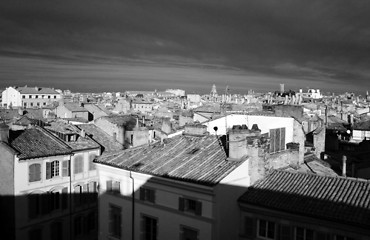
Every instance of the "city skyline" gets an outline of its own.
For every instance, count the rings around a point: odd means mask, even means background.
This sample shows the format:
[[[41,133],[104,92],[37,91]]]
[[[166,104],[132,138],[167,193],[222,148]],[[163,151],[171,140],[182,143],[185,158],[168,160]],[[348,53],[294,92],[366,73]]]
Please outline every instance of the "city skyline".
[[[29,85],[61,88],[76,91],[148,90],[172,88],[181,88],[189,92],[208,93],[214,83],[221,93],[226,86],[238,93],[253,89],[257,91],[277,91],[280,83],[285,83],[286,89],[294,90],[312,88],[335,92],[352,91],[363,95],[370,88],[369,75],[370,58],[367,53],[370,41],[367,10],[370,6],[368,2],[292,1],[273,2],[269,1],[248,2],[242,1],[170,1],[162,0],[154,3],[149,1],[63,1],[62,5],[39,0],[31,3],[21,0],[15,2],[6,0],[0,2],[0,88]]]

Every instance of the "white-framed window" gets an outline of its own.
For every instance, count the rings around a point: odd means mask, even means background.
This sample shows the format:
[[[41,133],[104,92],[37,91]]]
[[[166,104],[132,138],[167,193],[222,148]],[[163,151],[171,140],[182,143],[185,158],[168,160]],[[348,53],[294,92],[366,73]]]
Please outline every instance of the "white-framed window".
[[[199,230],[186,226],[181,225],[180,228],[180,240],[199,240]]]
[[[275,222],[259,219],[258,222],[258,228],[257,230],[258,236],[267,239],[276,239],[276,226]]]
[[[296,227],[295,230],[295,240],[314,240],[314,231],[310,229],[308,229],[301,227]]]
[[[121,207],[116,206],[111,204],[110,206],[109,204],[109,235],[117,239],[121,239],[121,226],[122,222],[121,211],[122,211]]]
[[[150,188],[145,188],[141,187],[140,190],[140,200],[145,201],[152,202],[150,203],[155,203],[155,190]]]
[[[108,193],[119,194],[120,194],[120,183],[119,181],[109,180],[106,183],[106,190]]]
[[[53,177],[58,177],[60,173],[60,167],[59,162],[60,161],[56,160],[51,162],[46,162],[46,179],[55,178]]]
[[[179,210],[184,212],[193,213],[197,215],[202,215],[202,204],[200,201],[193,199],[180,197],[179,200]]]
[[[157,224],[158,222],[156,218],[145,215],[142,215],[141,218],[142,223],[141,226],[141,231],[142,239],[145,240],[156,240],[157,238]]]
[[[29,182],[31,182],[40,181],[41,179],[41,164],[37,163],[36,163],[29,165]]]

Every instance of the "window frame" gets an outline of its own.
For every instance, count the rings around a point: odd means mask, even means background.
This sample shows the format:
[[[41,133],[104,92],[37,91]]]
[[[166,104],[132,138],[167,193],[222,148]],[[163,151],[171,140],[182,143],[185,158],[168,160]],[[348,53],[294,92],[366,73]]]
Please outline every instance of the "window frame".
[[[194,214],[200,216],[202,215],[202,202],[196,199],[188,197],[179,197],[179,210],[183,212],[188,213]],[[194,203],[194,207],[193,205]]]
[[[258,219],[257,224],[257,235],[259,238],[271,240],[276,240],[277,238],[277,224],[275,222],[268,220],[262,219]],[[270,237],[269,236],[269,225],[272,224],[274,229],[272,238]],[[261,231],[261,223],[262,221],[265,222],[265,226],[264,235],[260,235]]]
[[[158,218],[144,214],[141,214],[141,224],[140,233],[143,240],[157,240],[158,238]],[[149,224],[150,226],[150,231],[147,231],[147,228]],[[148,222],[146,221],[149,220]],[[149,234],[149,239],[148,237]],[[154,223],[156,224],[153,224]]]
[[[42,180],[42,170],[41,163],[33,163],[29,165],[28,169],[29,173],[29,177],[28,181],[29,183],[34,182],[38,182]],[[33,171],[36,171],[36,172],[35,172],[31,171],[31,167],[34,166],[36,167],[38,164],[38,173],[35,168],[35,170]],[[31,180],[31,174],[33,178]],[[35,178],[36,178],[36,180],[32,180]]]
[[[185,232],[184,230],[188,231],[192,231],[196,233],[196,238],[193,240],[199,240],[199,231],[200,233],[199,229],[198,229],[191,227],[183,225],[180,225],[180,240],[185,240],[189,238],[185,238],[184,234]]]
[[[297,240],[298,238],[298,229],[304,230],[302,232],[303,236],[302,234],[301,238],[302,236],[302,240],[314,240],[315,238],[315,231],[313,229],[309,229],[304,227],[303,227],[298,226],[294,227],[294,240]],[[312,238],[308,238],[307,233],[308,231],[312,231]]]
[[[122,235],[122,208],[116,205],[110,204],[109,205],[109,213],[108,218],[109,216],[109,221],[108,226],[109,224],[108,232],[109,236],[117,239],[121,239]],[[118,222],[115,221],[119,220],[118,221]]]
[[[155,197],[156,193],[155,189],[151,188],[144,187],[140,187],[140,200],[147,202],[154,203],[155,203]]]

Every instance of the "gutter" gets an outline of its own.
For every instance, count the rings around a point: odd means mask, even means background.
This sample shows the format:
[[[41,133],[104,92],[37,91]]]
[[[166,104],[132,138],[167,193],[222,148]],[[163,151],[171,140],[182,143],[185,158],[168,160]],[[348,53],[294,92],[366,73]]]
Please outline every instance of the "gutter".
[[[135,221],[135,197],[134,192],[135,194],[134,187],[134,178],[132,176],[132,171],[130,171],[130,178],[132,182],[132,214],[131,218],[132,226],[131,232],[132,230],[132,240],[135,240],[135,229],[134,225]]]

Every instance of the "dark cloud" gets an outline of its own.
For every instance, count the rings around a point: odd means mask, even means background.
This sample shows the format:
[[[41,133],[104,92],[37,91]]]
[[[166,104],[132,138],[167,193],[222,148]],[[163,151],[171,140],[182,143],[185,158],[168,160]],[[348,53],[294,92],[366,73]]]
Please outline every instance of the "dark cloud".
[[[352,84],[352,89],[357,90],[369,87],[370,45],[370,1],[345,1],[313,0],[309,1],[285,0],[260,0],[256,1],[234,0],[225,1],[217,0],[106,0],[66,0],[62,1],[52,0],[1,0],[0,5],[0,54],[4,56],[26,55],[34,58],[53,59],[76,64],[91,62],[113,62],[142,61],[165,64],[166,68],[175,63],[185,66],[199,67],[210,66],[234,69],[250,73],[260,73],[275,84],[270,78],[274,76],[278,79],[297,79],[295,86],[309,82],[320,83],[326,88],[334,82],[345,85]]]

